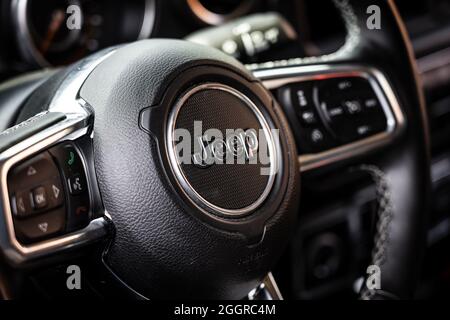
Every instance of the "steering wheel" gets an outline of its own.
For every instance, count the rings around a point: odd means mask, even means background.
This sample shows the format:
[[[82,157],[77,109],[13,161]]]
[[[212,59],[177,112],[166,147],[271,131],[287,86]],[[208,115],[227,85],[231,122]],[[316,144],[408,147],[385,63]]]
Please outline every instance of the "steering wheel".
[[[40,73],[3,85],[0,94],[3,131],[0,135],[0,250],[2,254],[1,293],[4,298],[13,298],[19,291],[16,274],[84,253],[94,246],[103,252],[97,262],[136,297],[153,299],[183,298],[240,299],[261,297],[262,288],[273,300],[281,296],[270,273],[293,236],[300,197],[300,176],[309,172],[328,172],[348,165],[369,172],[378,188],[380,200],[372,263],[380,268],[381,289],[362,289],[362,298],[379,299],[410,298],[414,291],[422,254],[429,187],[429,147],[423,98],[409,41],[393,1],[377,1],[381,16],[381,29],[368,30],[366,10],[374,1],[336,0],[335,4],[343,18],[348,32],[345,45],[334,54],[244,66],[232,58],[214,49],[178,40],[146,40],[104,50],[62,70]]]

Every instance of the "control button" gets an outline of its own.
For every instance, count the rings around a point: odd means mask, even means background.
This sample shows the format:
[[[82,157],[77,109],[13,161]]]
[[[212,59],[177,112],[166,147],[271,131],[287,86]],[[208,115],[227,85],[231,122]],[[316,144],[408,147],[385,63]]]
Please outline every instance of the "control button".
[[[63,198],[59,195],[61,195],[61,190],[60,188],[53,184],[52,183],[51,189],[52,187],[52,194],[54,199],[57,200]]]
[[[80,157],[78,153],[72,145],[66,144],[64,145],[59,145],[51,149],[50,152],[56,159],[58,164],[63,172],[64,178],[67,184],[67,187],[71,195],[77,195],[88,191],[85,173],[83,165]]]
[[[79,174],[74,174],[68,178],[68,183],[70,194],[75,195],[79,194],[85,191],[86,190],[85,181],[81,175]]]
[[[364,125],[357,127],[357,133],[361,136],[363,136],[371,132],[371,126],[367,125]]]
[[[321,102],[320,107],[324,115],[328,122],[333,122],[337,121],[344,116],[345,112],[345,111],[342,105],[338,102],[333,101],[329,100],[331,101],[325,101]]]
[[[313,87],[312,82],[303,82],[299,84],[291,85],[288,87],[290,91],[291,95],[291,101],[294,108],[296,112],[306,109],[312,110],[314,108],[313,95]]]
[[[27,171],[27,176],[31,177],[32,176],[36,175],[37,174],[37,170],[35,169],[33,165],[29,165],[31,166],[28,166]]]
[[[16,191],[11,199],[11,205],[14,216],[18,218],[25,218],[32,215],[40,214],[60,206],[64,203],[64,191],[58,178],[56,177],[42,183],[42,184],[31,189]]]
[[[379,100],[369,80],[362,77],[349,77],[345,78],[333,78],[320,81],[318,85],[318,102],[320,106],[319,112],[321,112],[326,122],[327,128],[331,130],[334,136],[341,144],[355,141],[386,130],[387,124],[386,116]]]
[[[87,226],[90,220],[89,197],[81,195],[79,196],[73,197],[67,218],[67,231],[69,232],[77,230]]]
[[[46,190],[44,187],[40,186],[32,190],[33,209],[41,209],[46,207],[47,205],[47,195]]]
[[[55,203],[52,199],[50,190],[47,182],[51,180],[59,179],[59,170],[48,152],[42,152],[42,153],[27,160],[12,169],[8,175],[8,188],[11,199],[11,208],[15,218],[26,218],[30,216],[40,214],[44,211],[49,210],[57,206],[61,205],[62,201]]]
[[[302,143],[300,147],[302,152],[305,153],[316,152],[320,152],[325,151],[333,146],[334,142],[330,135],[325,128],[321,127],[316,127],[304,130],[303,129],[303,134]]]
[[[45,186],[48,194],[48,197],[50,204],[49,203],[50,208],[54,208],[59,206],[63,204],[65,199],[65,194],[64,190],[62,186],[60,177],[56,177],[54,178],[49,180],[44,183]]]
[[[25,203],[24,198],[23,196],[18,196],[20,197],[15,198],[17,211],[17,215],[25,215],[26,211]]]
[[[352,76],[354,77],[337,78],[333,78],[322,81],[321,86],[326,86],[328,96],[333,96],[342,95],[340,96],[350,95],[357,98],[367,96],[373,92],[372,87],[368,79],[362,77]]]
[[[299,116],[301,123],[305,126],[307,126],[312,125],[317,123],[317,119],[316,116],[313,111],[307,110],[299,112]]]
[[[334,126],[333,130],[337,132],[340,138],[344,142],[351,142],[382,132],[386,130],[386,119],[381,120],[381,122],[376,120],[376,118],[363,117],[365,118],[353,119],[349,119]]]
[[[365,108],[370,109],[376,108],[380,106],[378,99],[374,98],[369,98],[364,100],[364,104]]]
[[[344,114],[344,109],[340,106],[339,106],[332,108],[328,109],[328,114],[329,118],[333,119],[334,118],[341,116]]]
[[[59,172],[53,160],[48,152],[44,152],[28,160],[14,168],[10,171],[8,181],[8,185],[10,190],[20,190],[29,188],[30,189],[40,185],[44,181],[50,178],[50,177],[59,176]]]
[[[32,210],[31,202],[31,198],[29,192],[19,191],[11,198],[11,202],[12,210],[14,216],[19,218],[26,217],[33,213]]]
[[[29,243],[49,237],[54,235],[63,231],[65,226],[65,210],[62,208],[57,210],[31,217],[27,219],[15,221],[15,229],[17,237],[21,242],[25,243]]]
[[[362,112],[362,108],[360,102],[356,100],[347,100],[342,102],[343,105],[346,109],[347,113],[351,115],[358,114]]]
[[[304,89],[299,89],[295,91],[296,95],[297,104],[301,107],[308,107],[310,103],[308,100],[307,95],[307,94]]]
[[[83,168],[82,162],[80,157],[77,151],[72,145],[68,144],[60,145],[54,147],[50,149],[50,153],[56,158],[57,162],[61,168],[65,173],[79,173]]]
[[[353,85],[353,82],[349,79],[346,79],[342,80],[338,80],[337,86],[339,90],[343,91],[348,89],[352,89]]]
[[[83,164],[79,154],[71,144],[62,144],[51,149],[50,152],[56,159],[56,161],[63,173],[66,188],[68,191],[68,202],[67,211],[66,232],[71,232],[82,228],[88,225],[90,220],[90,200],[86,176]]]
[[[310,140],[315,144],[320,144],[324,139],[324,135],[320,129],[313,129],[310,135],[311,139]]]
[[[87,215],[89,211],[88,207],[84,206],[80,206],[75,209],[75,215],[78,216],[85,216]]]

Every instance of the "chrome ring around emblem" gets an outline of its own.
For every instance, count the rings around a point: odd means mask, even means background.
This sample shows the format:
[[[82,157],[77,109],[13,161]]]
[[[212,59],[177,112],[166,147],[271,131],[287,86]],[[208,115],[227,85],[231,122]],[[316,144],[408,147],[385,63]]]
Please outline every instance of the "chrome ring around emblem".
[[[275,141],[271,129],[262,113],[254,103],[245,95],[232,87],[218,83],[206,83],[188,90],[177,102],[169,116],[166,135],[166,148],[171,170],[176,178],[177,182],[185,194],[199,209],[208,214],[212,213],[227,217],[238,217],[246,215],[257,209],[267,198],[273,188],[278,169],[279,169],[281,160],[279,143]],[[189,97],[203,90],[221,90],[229,93],[237,97],[254,113],[260,124],[267,142],[270,162],[269,173],[267,183],[265,189],[257,200],[249,206],[237,209],[229,209],[220,207],[213,204],[200,195],[189,182],[182,169],[179,157],[176,153],[176,147],[175,134],[177,118],[182,107]]]

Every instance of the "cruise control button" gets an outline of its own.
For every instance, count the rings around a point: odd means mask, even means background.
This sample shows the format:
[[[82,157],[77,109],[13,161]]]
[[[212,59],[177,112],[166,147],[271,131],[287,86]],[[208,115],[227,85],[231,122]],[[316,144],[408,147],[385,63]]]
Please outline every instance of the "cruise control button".
[[[371,126],[367,125],[361,125],[363,126],[359,126],[356,131],[357,131],[358,135],[362,136],[366,135],[371,132]]]
[[[342,97],[348,95],[355,97],[361,97],[371,93],[372,89],[370,82],[366,79],[361,77],[347,77],[343,78],[334,78],[325,80],[321,83],[321,87],[324,94],[328,97],[336,96],[338,95]]]
[[[328,115],[330,118],[334,118],[340,116],[344,114],[344,109],[342,107],[338,106],[339,107],[335,107],[328,110]]]
[[[364,105],[367,109],[371,109],[376,108],[380,106],[377,98],[369,98],[364,100]]]
[[[309,102],[307,96],[307,95],[305,92],[305,90],[299,89],[300,90],[296,90],[296,99],[297,104],[301,107],[305,107],[309,106]]]
[[[309,129],[303,131],[303,142],[301,147],[301,151],[306,153],[313,152],[320,152],[325,151],[330,148],[334,146],[334,141],[324,127],[317,127]]]
[[[317,129],[314,129],[311,133],[310,138],[311,136],[311,140],[314,144],[318,144],[324,141],[324,135],[321,130]]]
[[[299,112],[299,116],[301,123],[305,126],[307,126],[312,125],[317,123],[317,119],[316,116],[313,111],[308,110],[304,110],[306,111]]]
[[[325,117],[329,122],[333,122],[343,117],[345,113],[344,109],[341,105],[341,104],[337,102],[331,101],[330,103],[324,102],[321,103],[320,107]]]
[[[347,100],[342,102],[343,106],[345,107],[348,114],[352,115],[361,113],[362,109],[360,102],[356,100]]]
[[[313,96],[313,87],[311,82],[304,82],[299,84],[291,85],[285,89],[290,91],[291,100],[293,107],[297,112],[304,109],[310,109],[314,107]]]

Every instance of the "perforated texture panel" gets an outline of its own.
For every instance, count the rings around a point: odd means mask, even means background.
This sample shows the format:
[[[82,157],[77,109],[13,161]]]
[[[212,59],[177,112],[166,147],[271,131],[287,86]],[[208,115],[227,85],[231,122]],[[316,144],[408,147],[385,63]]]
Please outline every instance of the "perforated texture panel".
[[[261,197],[268,183],[268,176],[261,174],[261,169],[268,166],[261,164],[259,160],[255,163],[236,164],[215,164],[206,168],[200,168],[192,164],[182,164],[181,168],[188,182],[199,195],[212,204],[221,208],[233,210],[244,208],[253,204]],[[181,108],[176,121],[175,128],[186,128],[194,138],[194,121],[202,121],[202,133],[211,128],[219,129],[225,138],[227,129],[240,129],[244,130],[251,129],[259,131],[262,127],[256,115],[243,100],[229,92],[213,89],[207,89],[196,92],[189,97]],[[260,145],[265,142],[265,135],[258,135]],[[192,142],[192,150],[194,150],[194,141],[198,141],[196,136]]]

